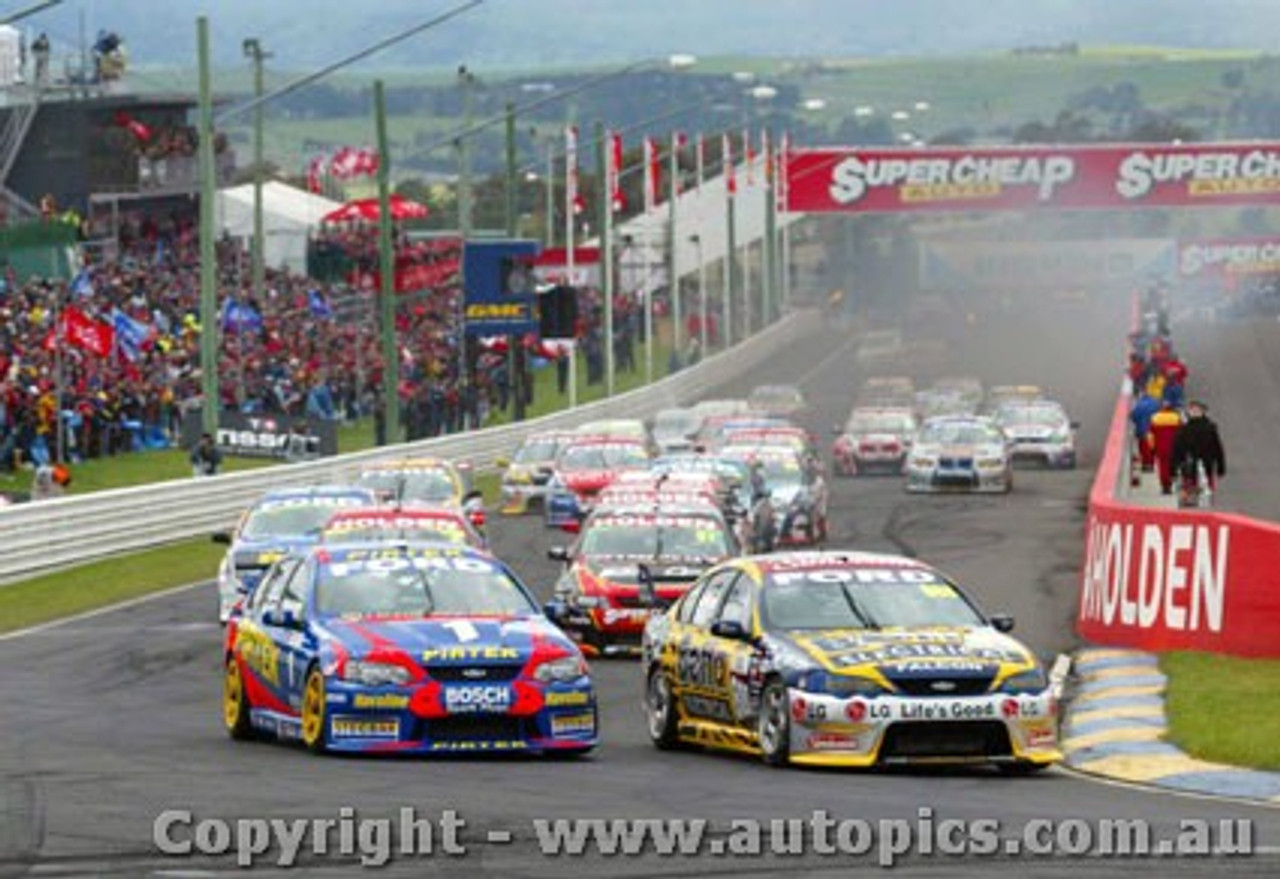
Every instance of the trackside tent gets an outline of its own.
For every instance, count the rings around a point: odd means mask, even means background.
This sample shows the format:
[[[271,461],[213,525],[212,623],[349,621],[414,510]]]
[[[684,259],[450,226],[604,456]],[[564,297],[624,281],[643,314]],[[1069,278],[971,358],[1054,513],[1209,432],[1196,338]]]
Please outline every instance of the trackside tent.
[[[325,215],[340,207],[341,203],[277,181],[269,181],[263,187],[264,262],[275,269],[283,267],[298,273],[305,273],[307,266],[307,238],[319,225]],[[253,185],[247,184],[222,190],[217,193],[215,216],[218,232],[248,241],[253,236]]]

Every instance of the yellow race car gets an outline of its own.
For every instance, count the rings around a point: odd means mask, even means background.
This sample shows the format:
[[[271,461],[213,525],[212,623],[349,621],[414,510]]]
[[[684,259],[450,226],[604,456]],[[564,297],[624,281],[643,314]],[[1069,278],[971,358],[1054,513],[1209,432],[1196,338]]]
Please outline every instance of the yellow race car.
[[[691,744],[758,755],[771,765],[798,764],[855,767],[918,762],[991,763],[1011,773],[1039,770],[1061,759],[1057,741],[1058,702],[1035,655],[1007,634],[1014,622],[1008,616],[984,616],[956,583],[919,561],[905,557],[849,552],[805,552],[741,558],[711,568],[666,613],[649,618],[642,641],[648,731],[657,748]]]

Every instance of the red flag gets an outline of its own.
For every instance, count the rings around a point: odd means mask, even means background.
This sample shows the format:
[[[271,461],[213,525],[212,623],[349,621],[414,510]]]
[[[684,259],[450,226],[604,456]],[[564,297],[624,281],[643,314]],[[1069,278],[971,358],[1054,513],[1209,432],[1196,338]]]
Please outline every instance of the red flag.
[[[727,132],[722,135],[723,172],[725,179],[726,190],[729,196],[733,196],[737,192],[732,140],[731,136]]]
[[[68,307],[63,313],[63,334],[67,343],[102,357],[109,356],[114,346],[114,330],[109,324],[93,319],[75,307]]]
[[[307,187],[310,192],[318,194],[323,191],[323,170],[326,157],[321,155],[312,158],[308,164],[306,173]]]
[[[380,166],[380,158],[377,150],[367,149],[356,150],[353,165],[353,175],[362,175],[373,176],[377,174]]]
[[[676,195],[680,194],[681,190],[679,168],[679,158],[680,152],[687,144],[687,136],[682,132],[673,132],[671,149],[672,167],[675,172],[671,183],[673,190]]]
[[[576,216],[581,214],[585,208],[585,203],[579,190],[578,145],[578,129],[574,125],[565,128],[566,187],[566,209]]]
[[[337,150],[333,156],[329,168],[330,174],[339,179],[346,179],[354,175],[359,159],[357,151],[350,147],[345,146]]]
[[[749,186],[754,184],[754,173],[753,166],[755,158],[755,154],[748,129],[744,129],[742,134],[744,158],[746,163],[746,184]]]
[[[695,148],[695,168],[697,183],[700,192],[702,186],[705,169],[705,138],[703,133],[699,132],[697,136]]]
[[[610,148],[608,152],[609,159],[606,177],[608,181],[611,207],[614,212],[620,212],[626,209],[626,199],[621,187],[621,169],[623,161],[623,143],[621,133],[610,133]]]

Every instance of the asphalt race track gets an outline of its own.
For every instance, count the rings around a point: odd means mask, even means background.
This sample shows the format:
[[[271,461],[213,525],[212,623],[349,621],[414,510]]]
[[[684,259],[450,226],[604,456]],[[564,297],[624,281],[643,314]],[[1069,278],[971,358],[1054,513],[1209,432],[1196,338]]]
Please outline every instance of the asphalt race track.
[[[637,668],[629,659],[600,660],[593,665],[602,699],[603,745],[591,758],[574,762],[499,759],[395,761],[314,757],[294,747],[232,743],[221,729],[219,635],[212,587],[180,592],[135,606],[0,642],[0,872],[32,866],[32,875],[231,875],[231,860],[163,858],[152,845],[152,823],[166,809],[189,809],[198,817],[333,818],[346,806],[362,817],[393,816],[408,805],[426,817],[451,808],[468,822],[462,836],[468,855],[395,859],[382,874],[425,876],[766,876],[803,871],[808,877],[847,875],[853,867],[878,870],[872,857],[663,858],[544,857],[536,847],[530,819],[551,817],[704,818],[721,824],[737,818],[793,819],[824,809],[834,818],[918,819],[924,807],[934,819],[997,819],[1015,834],[1027,819],[1147,819],[1157,834],[1175,832],[1182,818],[1245,818],[1254,821],[1253,842],[1268,853],[1219,863],[1192,860],[964,859],[916,854],[897,867],[902,876],[984,876],[999,868],[1011,875],[1074,876],[1145,872],[1153,875],[1280,874],[1280,810],[1104,785],[1057,770],[1027,778],[1007,778],[986,770],[853,773],[770,769],[750,759],[655,751],[645,733]],[[1047,658],[1072,646],[1076,574],[1082,553],[1084,499],[1119,384],[1127,302],[1016,309],[982,308],[975,323],[949,329],[950,350],[943,372],[975,374],[988,383],[1039,383],[1064,400],[1082,424],[1083,468],[1074,472],[1017,471],[1015,491],[1007,498],[907,497],[896,477],[837,481],[833,484],[833,546],[918,553],[966,583],[988,610],[1010,610],[1019,620],[1017,632]],[[725,394],[743,393],[760,382],[800,382],[813,404],[806,421],[825,436],[846,416],[859,380],[848,329],[828,326]],[[535,519],[497,521],[495,547],[545,596],[557,570],[544,551],[556,539]],[[360,872],[356,861],[304,855],[308,874],[344,876]],[[510,843],[487,841],[494,830],[511,833]]]

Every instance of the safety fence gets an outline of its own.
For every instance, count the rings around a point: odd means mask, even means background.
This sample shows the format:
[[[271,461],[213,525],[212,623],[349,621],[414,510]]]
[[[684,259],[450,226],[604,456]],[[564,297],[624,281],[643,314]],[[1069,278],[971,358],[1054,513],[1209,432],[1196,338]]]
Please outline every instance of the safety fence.
[[[1280,569],[1274,563],[1280,556],[1280,525],[1225,512],[1154,508],[1126,501],[1129,476],[1131,395],[1126,387],[1117,403],[1102,459],[1091,488],[1077,624],[1078,633],[1093,643],[1156,651],[1187,649],[1245,656],[1280,656]]]
[[[520,423],[345,455],[201,479],[172,480],[149,485],[0,508],[0,583],[196,536],[229,526],[244,508],[267,489],[350,482],[360,470],[374,463],[409,456],[433,455],[467,463],[478,473],[492,469],[496,458],[509,454],[527,435],[539,431],[567,428],[595,418],[648,418],[661,409],[693,402],[766,361],[820,324],[816,312],[797,312],[727,351],[709,357],[697,365],[655,383],[617,396]]]

